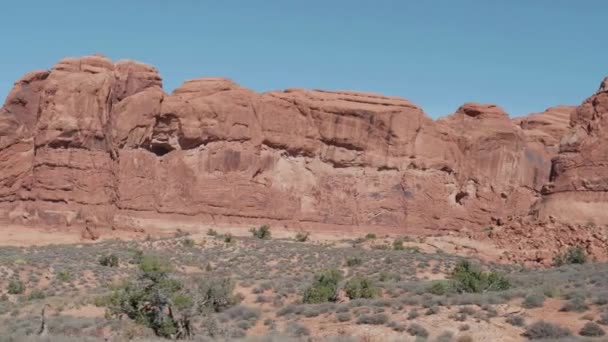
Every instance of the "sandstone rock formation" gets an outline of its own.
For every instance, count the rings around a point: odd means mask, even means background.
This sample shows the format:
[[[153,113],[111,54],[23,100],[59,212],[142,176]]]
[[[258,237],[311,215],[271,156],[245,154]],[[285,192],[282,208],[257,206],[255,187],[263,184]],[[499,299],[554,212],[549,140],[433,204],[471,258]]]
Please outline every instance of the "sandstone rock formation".
[[[292,89],[259,94],[222,78],[204,78],[186,82],[170,94],[163,92],[161,77],[154,67],[131,61],[114,62],[97,55],[63,60],[50,70],[30,73],[16,83],[0,112],[0,216],[5,220],[41,225],[83,225],[87,219],[100,227],[128,228],[169,227],[223,223],[241,224],[272,223],[296,228],[405,233],[435,233],[443,231],[477,231],[532,213],[566,219],[597,216],[601,223],[608,223],[606,214],[608,182],[605,122],[608,115],[608,93],[603,89],[579,107],[553,107],[544,112],[513,120],[498,106],[468,103],[446,118],[434,121],[426,116],[422,109],[407,100],[360,92]],[[571,198],[577,200],[572,217],[563,207]]]

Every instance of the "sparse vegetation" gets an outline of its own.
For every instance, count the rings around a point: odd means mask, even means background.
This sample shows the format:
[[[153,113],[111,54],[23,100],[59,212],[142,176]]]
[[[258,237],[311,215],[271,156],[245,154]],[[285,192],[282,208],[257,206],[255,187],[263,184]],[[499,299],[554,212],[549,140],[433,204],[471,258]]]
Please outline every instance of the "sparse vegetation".
[[[295,237],[295,240],[298,242],[305,242],[308,240],[310,233],[306,232],[298,232]]]
[[[605,335],[605,331],[598,325],[592,322],[587,322],[580,331],[579,333],[581,336],[592,337],[596,337],[603,336]]]
[[[15,295],[24,293],[25,289],[25,284],[21,281],[17,279],[14,279],[10,280],[7,289],[7,293]]]
[[[258,238],[258,239],[267,240],[271,239],[271,235],[270,226],[268,225],[262,225],[263,226],[261,226],[257,228],[254,227],[249,229],[252,235],[252,236]]]
[[[118,267],[119,265],[119,257],[116,255],[112,253],[112,254],[105,255],[101,257],[100,256],[99,263],[101,266],[112,267]]]
[[[344,287],[345,292],[350,299],[367,298],[371,298],[375,297],[379,293],[379,289],[374,286],[373,282],[369,279],[365,277],[361,276],[355,276],[347,281]]]
[[[581,247],[575,246],[577,247],[571,247],[561,254],[557,255],[554,259],[554,266],[560,266],[570,264],[584,264],[587,260],[586,251]]]
[[[532,340],[551,339],[557,339],[565,337],[571,336],[571,332],[566,328],[561,327],[552,323],[547,322],[543,321],[538,321],[528,326],[526,330],[522,335]]]
[[[305,290],[303,297],[303,302],[311,304],[335,301],[338,293],[338,284],[342,278],[342,275],[340,271],[335,269],[331,269],[321,272],[320,274],[316,275],[312,285]]]

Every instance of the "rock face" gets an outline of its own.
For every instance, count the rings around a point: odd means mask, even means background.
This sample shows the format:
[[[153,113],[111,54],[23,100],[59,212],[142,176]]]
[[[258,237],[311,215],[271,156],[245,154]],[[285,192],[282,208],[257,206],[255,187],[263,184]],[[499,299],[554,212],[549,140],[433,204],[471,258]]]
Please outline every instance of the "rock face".
[[[7,220],[40,225],[82,225],[88,220],[102,227],[126,228],[167,227],[224,223],[239,224],[270,223],[305,229],[378,231],[398,233],[435,233],[443,231],[480,231],[491,225],[499,225],[509,218],[527,215],[531,208],[546,215],[562,211],[563,199],[576,198],[588,211],[584,215],[607,212],[608,173],[606,143],[608,93],[601,91],[579,107],[557,107],[513,121],[499,106],[465,103],[454,114],[434,122],[419,107],[407,100],[362,92],[291,89],[260,94],[222,78],[206,78],[188,81],[169,95],[163,92],[161,78],[155,68],[129,60],[115,63],[100,55],[60,61],[52,70],[30,73],[16,83],[0,113],[0,216]],[[571,124],[574,128],[561,139]]]

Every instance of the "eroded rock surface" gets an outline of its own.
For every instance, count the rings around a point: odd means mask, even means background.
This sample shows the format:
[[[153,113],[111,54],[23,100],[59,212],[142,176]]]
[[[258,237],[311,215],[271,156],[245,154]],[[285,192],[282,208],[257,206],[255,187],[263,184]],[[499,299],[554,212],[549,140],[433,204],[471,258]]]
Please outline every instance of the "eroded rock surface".
[[[49,71],[32,72],[16,83],[0,113],[0,207],[3,219],[30,224],[61,225],[83,224],[87,219],[99,226],[122,228],[168,227],[222,223],[247,224],[266,222],[297,228],[404,233],[437,233],[443,231],[478,231],[530,214],[565,218],[598,216],[600,221],[608,224],[607,132],[608,93],[602,89],[578,108],[562,106],[513,120],[498,106],[467,102],[452,115],[433,122],[422,109],[407,100],[362,92],[291,89],[259,94],[222,77],[190,80],[168,95],[162,89],[162,79],[154,67],[131,61],[114,62],[97,55],[63,60]],[[583,210],[575,215],[563,209],[571,199],[576,202],[568,210]]]

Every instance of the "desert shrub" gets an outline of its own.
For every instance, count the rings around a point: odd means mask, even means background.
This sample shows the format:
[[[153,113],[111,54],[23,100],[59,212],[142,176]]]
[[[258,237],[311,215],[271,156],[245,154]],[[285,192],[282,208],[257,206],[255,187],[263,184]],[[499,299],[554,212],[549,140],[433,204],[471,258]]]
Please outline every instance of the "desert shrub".
[[[433,341],[438,342],[451,342],[453,339],[454,335],[455,334],[449,331],[444,331]]]
[[[195,241],[191,238],[187,237],[182,240],[181,243],[183,247],[190,248],[195,246]]]
[[[345,292],[350,299],[367,298],[373,298],[379,293],[379,289],[374,286],[373,282],[369,279],[365,277],[361,276],[355,276],[347,281],[344,287]]]
[[[215,230],[211,228],[209,228],[206,233],[209,236],[217,236],[218,234],[219,233]]]
[[[527,309],[543,307],[545,299],[545,296],[541,294],[535,293],[531,293],[533,294],[528,294],[524,299],[521,306]]]
[[[600,314],[600,318],[598,319],[598,323],[602,324],[603,325],[608,325],[608,312],[604,312]]]
[[[567,328],[561,327],[552,323],[547,322],[543,321],[539,321],[529,325],[522,335],[532,340],[547,339],[557,339],[570,336],[571,332]]]
[[[519,315],[513,315],[508,317],[507,316],[506,322],[514,326],[516,326],[521,327],[525,325],[525,318]]]
[[[575,247],[571,247],[563,253],[556,256],[553,261],[555,266],[560,266],[570,264],[584,264],[587,260],[587,256],[584,249],[581,247],[577,246]]]
[[[22,294],[25,290],[25,284],[21,281],[17,279],[13,279],[11,280],[10,280],[8,285],[7,288],[7,292],[10,294]]]
[[[310,335],[310,332],[308,328],[296,322],[289,322],[286,327],[286,331],[288,335],[295,337],[301,337]]]
[[[603,305],[608,304],[608,293],[599,293],[594,300],[594,304],[599,305]]]
[[[589,309],[585,302],[584,298],[580,297],[577,296],[572,298],[563,305],[560,309],[560,311],[567,312],[584,312]]]
[[[403,240],[401,239],[395,239],[392,244],[393,248],[393,250],[404,250]]]
[[[428,337],[428,332],[425,328],[420,325],[416,323],[411,323],[407,329],[408,333],[413,336],[425,338]]]
[[[266,240],[271,239],[271,235],[270,226],[265,224],[257,228],[254,227],[249,230],[251,233],[253,237],[260,239]]]
[[[376,234],[372,233],[368,233],[367,235],[366,233],[365,239],[372,240],[370,239],[375,239],[377,238]]]
[[[231,233],[227,233],[223,235],[223,239],[225,243],[232,243],[233,241],[233,235]]]
[[[340,322],[346,322],[351,320],[351,314],[347,312],[344,312],[340,313],[336,313],[336,319]]]
[[[108,315],[117,317],[126,316],[138,323],[151,328],[157,336],[180,339],[189,338],[194,329],[191,323],[192,319],[210,311],[219,311],[235,304],[237,299],[232,295],[234,284],[228,279],[199,281],[187,287],[182,281],[171,276],[172,266],[168,260],[157,256],[144,255],[139,265],[139,273],[135,279],[126,281],[121,285],[115,288],[107,300]]]
[[[114,254],[103,255],[99,260],[99,264],[102,266],[111,267],[118,267],[119,265],[119,257]]]
[[[428,288],[428,292],[437,295],[443,295],[449,292],[449,285],[447,282],[441,281],[436,281],[432,283],[432,285]]]
[[[363,263],[363,260],[359,257],[356,256],[352,257],[348,257],[346,260],[346,264],[348,267],[352,267],[359,266]]]
[[[412,320],[418,317],[419,316],[419,312],[415,309],[413,309],[408,312],[407,320]]]
[[[63,282],[67,282],[71,280],[72,276],[70,272],[67,270],[60,270],[62,271],[58,271],[56,275],[57,279],[58,279]]]
[[[440,309],[439,310],[439,306],[435,305],[430,307],[429,307],[425,313],[425,315],[433,315],[439,313]]]
[[[311,304],[335,301],[338,293],[338,284],[342,278],[342,274],[339,270],[333,269],[329,269],[317,274],[314,279],[313,284],[304,291],[303,302]]]
[[[509,280],[501,274],[494,272],[484,272],[472,265],[469,261],[463,260],[457,264],[451,273],[449,285],[454,292],[461,293],[481,293],[491,291],[500,291],[508,289],[511,287]]]
[[[591,322],[587,322],[580,331],[579,334],[582,336],[591,337],[595,337],[604,336],[605,332],[600,326],[595,323]]]
[[[388,321],[388,317],[386,314],[382,313],[377,313],[379,314],[364,314],[358,317],[356,323],[359,324],[380,325],[385,325]]]
[[[46,298],[46,295],[42,290],[38,289],[33,289],[28,296],[28,300],[38,300]]]
[[[295,240],[298,242],[305,242],[308,240],[310,233],[308,232],[298,232],[295,237]]]

